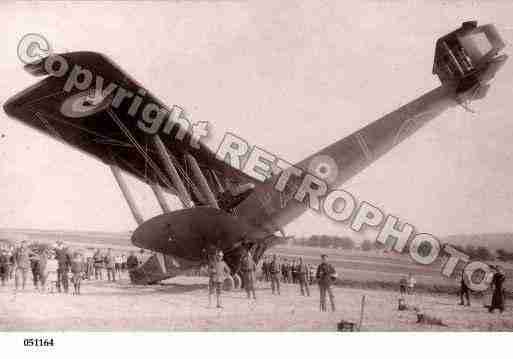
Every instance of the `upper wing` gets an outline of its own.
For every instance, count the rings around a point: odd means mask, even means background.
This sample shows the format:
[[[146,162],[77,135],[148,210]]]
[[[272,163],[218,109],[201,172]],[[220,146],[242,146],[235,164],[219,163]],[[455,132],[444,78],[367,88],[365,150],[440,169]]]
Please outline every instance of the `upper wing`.
[[[208,182],[216,195],[228,186],[253,181],[250,177],[221,161],[202,142],[193,142],[191,128],[186,128],[177,121],[170,121],[170,110],[106,56],[92,52],[71,52],[46,58],[38,63],[26,65],[26,70],[36,76],[46,75],[44,79],[9,99],[3,107],[7,114],[40,131],[93,156],[108,164],[114,164],[147,183],[157,183],[171,193],[177,192],[164,170],[164,165],[153,145],[152,136],[159,134],[195,204],[205,204],[206,201],[190,177],[185,155],[189,153],[195,157]]]

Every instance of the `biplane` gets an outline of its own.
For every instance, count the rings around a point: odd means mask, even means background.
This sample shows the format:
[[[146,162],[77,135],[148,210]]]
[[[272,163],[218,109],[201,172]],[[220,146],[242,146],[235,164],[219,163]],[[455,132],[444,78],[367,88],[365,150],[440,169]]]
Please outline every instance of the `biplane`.
[[[237,273],[243,251],[249,250],[257,262],[270,247],[288,240],[282,228],[308,209],[321,184],[310,179],[323,179],[329,189],[335,189],[450,107],[461,105],[485,96],[491,79],[508,58],[501,51],[505,46],[494,25],[477,26],[477,22],[471,21],[438,40],[436,44],[433,73],[439,76],[442,85],[290,167],[301,170],[297,176],[287,176],[290,180],[279,191],[276,186],[283,173],[290,170],[271,163],[272,171],[264,172],[264,180],[257,179],[236,167],[199,141],[195,144],[193,131],[185,124],[181,108],[169,108],[106,56],[96,52],[73,52],[51,55],[37,62],[24,65],[29,74],[45,78],[9,99],[4,106],[5,113],[17,120],[97,159],[109,166],[138,225],[130,239],[135,246],[153,251],[154,255],[137,270],[136,282],[153,283],[202,265],[209,250],[213,248],[222,250],[233,273],[235,284],[239,281]],[[123,171],[150,185],[164,213],[149,219],[143,219],[122,176]],[[164,192],[177,195],[184,208],[172,210],[166,202]],[[249,160],[245,154],[240,161]]]

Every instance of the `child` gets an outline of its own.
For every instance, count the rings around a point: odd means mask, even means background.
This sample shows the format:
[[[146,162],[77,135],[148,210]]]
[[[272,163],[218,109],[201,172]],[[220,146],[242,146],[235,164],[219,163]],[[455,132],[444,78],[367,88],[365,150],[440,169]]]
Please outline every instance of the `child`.
[[[81,256],[78,252],[74,252],[73,258],[71,262],[72,282],[74,286],[74,290],[73,295],[80,295],[80,286],[81,284],[82,276],[84,269],[83,260],[82,262]]]
[[[51,253],[49,253],[48,258],[46,265],[45,271],[46,281],[46,291],[52,293],[54,293],[54,288],[56,288],[57,281],[57,277],[58,263],[55,257],[56,256]]]

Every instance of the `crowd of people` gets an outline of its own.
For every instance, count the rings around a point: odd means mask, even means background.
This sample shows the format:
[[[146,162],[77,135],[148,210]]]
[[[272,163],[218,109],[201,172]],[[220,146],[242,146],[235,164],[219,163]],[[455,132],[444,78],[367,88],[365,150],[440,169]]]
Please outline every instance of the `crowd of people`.
[[[491,281],[490,281],[492,292],[491,303],[486,306],[490,312],[494,312],[497,308],[502,314],[505,309],[505,294],[504,283],[506,279],[505,273],[502,267],[492,264],[488,264],[492,271],[491,274]],[[470,300],[471,290],[468,281],[472,279],[465,274],[463,270],[460,275],[460,288],[458,292],[459,301],[459,305],[466,306],[470,306]]]
[[[280,258],[276,255],[262,257],[260,280],[264,282],[270,282],[271,286],[272,294],[280,295],[280,283],[294,284],[298,285],[300,295],[305,296],[310,296],[310,287],[314,282],[318,283],[320,296],[319,307],[321,311],[327,311],[327,299],[329,298],[331,310],[336,311],[335,298],[332,290],[332,286],[337,278],[337,273],[333,266],[327,262],[327,255],[323,254],[321,257],[321,263],[315,267],[304,262],[302,257],[294,259]],[[222,251],[216,251],[210,257],[208,263],[209,289],[209,305],[212,305],[212,297],[215,292],[216,296],[216,303],[218,308],[222,307],[221,304],[221,290],[223,282],[230,277],[230,270],[224,261]],[[241,260],[240,271],[242,281],[241,287],[246,293],[248,299],[256,299],[255,284],[257,276],[257,265],[254,261],[249,250],[243,253]]]
[[[13,280],[15,292],[25,291],[29,278],[37,291],[49,293],[60,292],[69,293],[72,284],[72,294],[80,295],[82,281],[89,280],[115,282],[127,274],[132,281],[134,272],[143,262],[143,250],[137,255],[133,250],[127,255],[108,249],[103,251],[99,249],[89,252],[79,249],[72,249],[59,240],[52,246],[34,243],[30,244],[23,240],[18,246],[6,245],[0,247],[0,281],[2,287]],[[327,311],[327,302],[329,298],[331,310],[335,311],[335,299],[332,288],[337,276],[335,269],[327,260],[327,255],[323,254],[319,266],[304,262],[303,258],[279,257],[275,254],[261,258],[260,275],[256,274],[259,268],[248,250],[242,256],[238,272],[241,278],[241,287],[246,293],[248,299],[256,299],[256,288],[257,277],[263,282],[270,283],[272,295],[280,295],[280,284],[294,284],[298,286],[298,294],[310,297],[312,284],[316,283],[319,288],[319,307],[321,311]],[[207,271],[209,279],[209,303],[212,304],[212,297],[215,293],[217,307],[221,307],[222,286],[227,278],[233,279],[231,271],[224,261],[222,251],[216,250],[208,259]],[[505,300],[503,284],[506,277],[501,267],[491,265],[494,272],[491,281],[493,291],[491,303],[488,308],[491,312],[497,309],[503,313]],[[414,294],[416,280],[411,272],[407,277],[402,277],[399,282],[400,295],[404,304],[404,296]],[[467,281],[462,272],[459,293],[460,305],[470,306],[470,291]]]
[[[123,253],[115,253],[110,248],[105,251],[97,249],[92,253],[87,254],[85,250],[71,249],[61,241],[57,241],[53,246],[43,245],[36,243],[29,244],[23,240],[18,246],[6,245],[0,248],[0,277],[1,285],[5,286],[10,281],[14,281],[14,288],[16,292],[25,291],[29,278],[37,291],[48,293],[60,292],[69,293],[72,284],[72,295],[80,295],[82,280],[103,280],[104,278],[108,281],[113,282],[125,275],[130,269],[138,266],[141,262],[141,258],[136,256],[132,251],[128,257]]]
[[[505,273],[502,267],[492,264],[488,264],[491,270],[490,285],[492,291],[491,302],[489,305],[485,305],[489,312],[493,312],[496,309],[502,313],[505,308],[505,294],[504,283],[506,279]],[[459,281],[460,287],[457,293],[459,300],[459,305],[464,306],[471,306],[470,301],[472,292],[468,281],[472,280],[466,274],[464,270],[461,270],[459,277]],[[407,277],[402,277],[399,282],[400,298],[399,302],[404,304],[404,295],[413,295],[415,287],[417,282],[412,273],[409,273]]]

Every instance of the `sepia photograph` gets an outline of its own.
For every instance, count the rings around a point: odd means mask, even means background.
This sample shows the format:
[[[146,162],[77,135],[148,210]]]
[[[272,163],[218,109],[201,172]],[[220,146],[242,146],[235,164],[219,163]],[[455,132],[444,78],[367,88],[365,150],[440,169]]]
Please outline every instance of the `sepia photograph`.
[[[20,332],[24,347],[53,347],[56,339],[48,333],[292,332],[299,333],[384,332],[513,332],[513,68],[508,56],[513,35],[513,3],[509,1],[329,1],[4,1],[0,6],[2,57],[0,64],[0,337]]]

